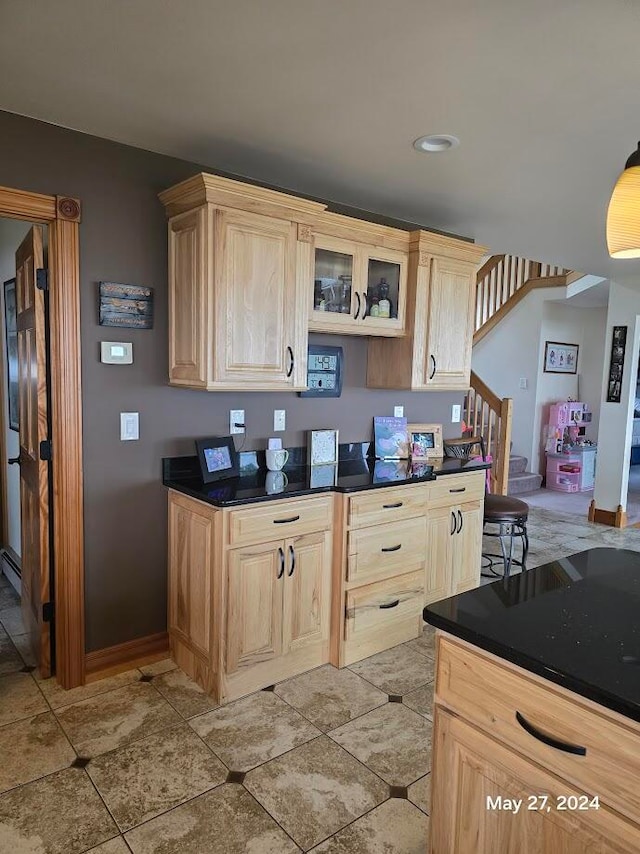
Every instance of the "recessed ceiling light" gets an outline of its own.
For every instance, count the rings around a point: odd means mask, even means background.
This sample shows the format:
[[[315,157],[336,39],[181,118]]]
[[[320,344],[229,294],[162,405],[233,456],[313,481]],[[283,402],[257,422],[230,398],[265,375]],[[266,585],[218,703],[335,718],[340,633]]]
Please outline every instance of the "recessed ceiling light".
[[[460,141],[456,136],[445,134],[429,134],[421,137],[415,140],[413,144],[414,148],[421,152],[439,152],[449,150],[459,145]]]

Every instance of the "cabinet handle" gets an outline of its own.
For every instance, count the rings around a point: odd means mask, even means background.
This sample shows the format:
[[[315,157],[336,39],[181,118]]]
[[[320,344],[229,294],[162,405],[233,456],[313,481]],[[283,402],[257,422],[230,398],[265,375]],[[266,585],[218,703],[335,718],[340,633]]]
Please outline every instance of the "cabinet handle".
[[[392,602],[384,604],[379,604],[379,609],[389,609],[394,608],[398,606],[400,601],[401,600],[397,599]]]
[[[357,321],[360,312],[361,306],[361,298],[359,292],[355,291],[355,295],[357,299],[357,306],[356,311],[354,317]]]
[[[431,355],[430,353],[430,359],[432,363],[432,371],[429,377],[430,381],[434,376],[436,372],[436,360],[432,353]]]
[[[380,551],[384,553],[389,552],[395,552],[400,550],[402,546],[403,545],[399,544],[392,547],[382,547]]]
[[[452,535],[456,532],[457,526],[455,512],[451,510],[451,515],[452,523],[450,531],[450,535]]]
[[[460,533],[462,531],[463,523],[463,518],[462,514],[460,510],[458,510],[457,513],[458,514],[459,526],[456,533]]]
[[[290,361],[289,367],[286,374],[288,379],[292,374],[294,369],[294,363],[295,363],[293,351],[291,347],[287,345],[287,351]]]
[[[455,488],[449,489],[450,494],[451,493],[461,493],[465,491],[466,491],[466,487],[458,487],[460,488]]]
[[[282,578],[284,574],[285,568],[285,557],[283,549],[279,546],[278,550],[280,565],[277,577],[278,580]]]
[[[535,738],[551,747],[572,754],[586,756],[586,748],[578,745],[573,745],[559,740],[551,736],[547,735],[535,727],[530,723],[516,710],[516,720],[524,730]]]
[[[364,291],[362,295],[363,301],[363,306],[362,317],[363,321],[365,319],[368,307],[367,295]]]
[[[404,502],[400,501],[395,503],[389,504],[385,504],[383,505],[383,509],[395,509],[399,508],[403,506],[403,503]]]
[[[9,465],[20,464],[20,456],[16,456],[18,457],[10,458],[6,461]]]
[[[291,523],[296,521],[300,519],[300,515],[299,514],[292,517],[281,519],[274,519],[273,522],[275,524],[280,524]]]
[[[294,573],[296,564],[295,551],[292,545],[289,545],[290,559],[290,568],[288,574],[289,579]]]

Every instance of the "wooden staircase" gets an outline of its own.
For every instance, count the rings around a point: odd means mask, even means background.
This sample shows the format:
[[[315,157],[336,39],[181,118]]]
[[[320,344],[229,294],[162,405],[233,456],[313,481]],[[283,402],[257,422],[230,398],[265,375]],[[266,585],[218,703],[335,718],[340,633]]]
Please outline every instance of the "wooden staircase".
[[[492,255],[477,273],[476,288],[474,345],[481,340],[529,293],[535,288],[567,286],[583,275],[578,272],[512,255]],[[472,372],[469,391],[465,400],[464,420],[474,435],[482,435],[487,453],[491,455],[493,462],[490,480],[490,491],[497,494],[508,495],[510,467],[513,400],[509,398],[499,398],[476,374]],[[524,471],[515,474],[530,474]]]

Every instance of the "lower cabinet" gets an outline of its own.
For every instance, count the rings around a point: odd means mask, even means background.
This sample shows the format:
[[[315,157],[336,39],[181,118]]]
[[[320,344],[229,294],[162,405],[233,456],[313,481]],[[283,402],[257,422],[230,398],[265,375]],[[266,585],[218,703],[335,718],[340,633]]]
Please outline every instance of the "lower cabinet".
[[[475,500],[464,504],[457,504],[429,509],[427,513],[427,557],[425,579],[425,604],[436,601],[479,586],[480,579],[483,519],[483,501]]]

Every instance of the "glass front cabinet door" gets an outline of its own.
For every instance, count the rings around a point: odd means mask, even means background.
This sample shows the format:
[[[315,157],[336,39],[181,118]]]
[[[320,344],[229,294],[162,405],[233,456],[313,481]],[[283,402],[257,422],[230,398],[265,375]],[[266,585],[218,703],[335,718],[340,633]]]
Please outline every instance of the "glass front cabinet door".
[[[315,263],[309,325],[309,330],[349,334],[383,336],[395,336],[404,334],[404,324],[407,266],[408,255],[400,251],[368,246],[353,241],[317,234],[315,238]]]

